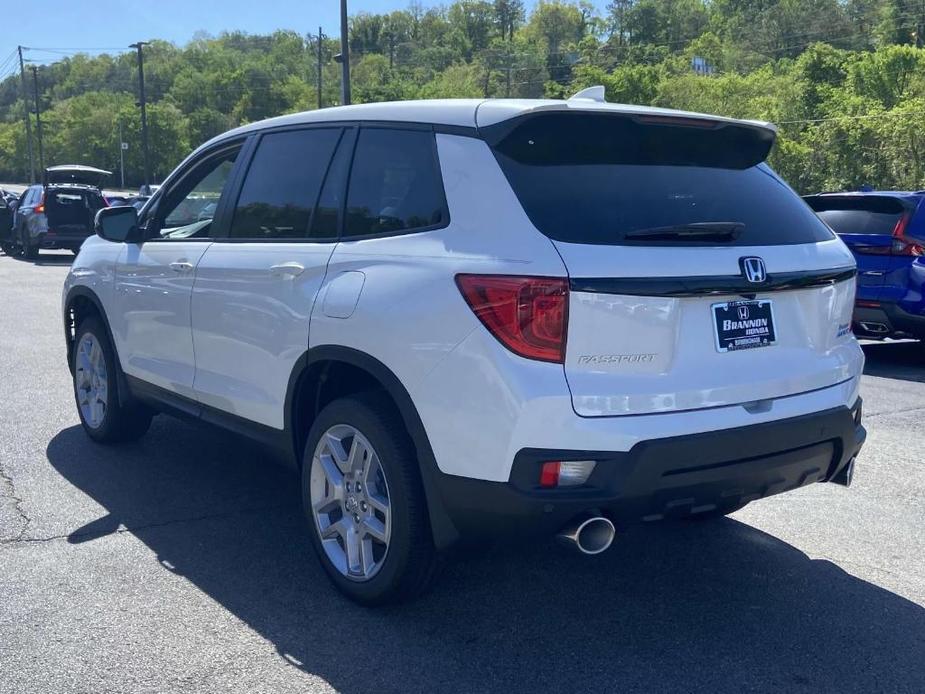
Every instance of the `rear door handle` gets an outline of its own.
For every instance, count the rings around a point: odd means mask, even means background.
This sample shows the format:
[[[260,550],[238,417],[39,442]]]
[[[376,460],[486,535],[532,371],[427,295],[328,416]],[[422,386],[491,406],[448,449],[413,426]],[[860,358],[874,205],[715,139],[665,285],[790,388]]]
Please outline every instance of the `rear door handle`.
[[[293,278],[299,276],[305,270],[304,266],[296,262],[286,262],[271,266],[270,270],[272,274],[278,277],[286,277]]]
[[[169,264],[170,268],[176,272],[180,273],[187,272],[193,269],[193,264],[189,262],[184,260],[174,261]]]

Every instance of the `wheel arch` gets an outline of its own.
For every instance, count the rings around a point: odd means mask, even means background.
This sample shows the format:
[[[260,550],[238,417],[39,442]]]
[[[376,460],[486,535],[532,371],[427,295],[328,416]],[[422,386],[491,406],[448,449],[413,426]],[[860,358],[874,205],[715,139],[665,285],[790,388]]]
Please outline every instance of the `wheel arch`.
[[[73,377],[74,370],[73,353],[76,334],[80,321],[90,316],[97,316],[102,323],[106,332],[106,336],[114,352],[117,371],[119,400],[121,405],[125,402],[129,391],[110,324],[102,303],[98,296],[91,288],[81,285],[76,285],[69,290],[64,303],[63,322],[68,367]]]
[[[439,472],[431,445],[422,421],[410,395],[398,377],[383,363],[366,353],[340,345],[323,345],[310,348],[297,362],[290,377],[285,406],[285,428],[289,432],[296,459],[300,465],[307,435],[315,416],[326,403],[338,397],[375,388],[383,390],[392,401],[414,446],[427,502],[430,521],[435,544],[439,548],[449,547],[459,539],[459,533],[445,510],[438,488],[437,479]],[[336,383],[338,377],[349,379],[344,383]]]

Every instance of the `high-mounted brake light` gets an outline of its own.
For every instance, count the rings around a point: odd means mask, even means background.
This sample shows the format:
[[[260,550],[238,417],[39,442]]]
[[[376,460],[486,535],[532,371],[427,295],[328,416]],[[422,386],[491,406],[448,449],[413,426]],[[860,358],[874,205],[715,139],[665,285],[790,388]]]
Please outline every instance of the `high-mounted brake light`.
[[[568,283],[562,278],[461,274],[456,277],[457,285],[469,306],[493,336],[511,351],[526,358],[559,363],[564,363],[568,305]]]
[[[920,256],[925,255],[925,247],[907,238],[905,234],[907,229],[910,218],[910,214],[904,214],[897,223],[892,233],[893,238],[892,251],[892,255],[911,256]]]

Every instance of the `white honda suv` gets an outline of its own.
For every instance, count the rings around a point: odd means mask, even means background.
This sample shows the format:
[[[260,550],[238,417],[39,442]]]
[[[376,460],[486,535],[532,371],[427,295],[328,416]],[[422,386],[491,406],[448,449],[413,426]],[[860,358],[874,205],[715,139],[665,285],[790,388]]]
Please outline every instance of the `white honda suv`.
[[[140,212],[129,206],[102,210],[65,283],[63,303],[68,356],[80,418],[89,437],[102,443],[141,437],[157,412],[201,419],[257,440],[300,473],[307,533],[335,586],[358,602],[376,604],[408,598],[427,587],[441,552],[461,540],[557,534],[587,554],[605,550],[621,526],[666,518],[708,518],[730,513],[753,500],[816,482],[848,483],[864,436],[858,391],[864,356],[850,331],[856,264],[844,245],[764,162],[776,135],[770,124],[604,102],[601,87],[565,100],[443,100],[347,106],[281,117],[235,129],[201,146],[178,167]]]

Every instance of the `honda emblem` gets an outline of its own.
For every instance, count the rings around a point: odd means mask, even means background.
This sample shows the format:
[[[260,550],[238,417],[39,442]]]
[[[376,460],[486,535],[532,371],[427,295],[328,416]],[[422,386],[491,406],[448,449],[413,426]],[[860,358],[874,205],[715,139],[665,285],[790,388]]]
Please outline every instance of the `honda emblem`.
[[[739,319],[743,321],[749,318],[749,306],[738,306],[738,315]]]
[[[764,283],[767,278],[767,274],[765,265],[763,259],[759,257],[742,257],[739,261],[740,266],[743,276],[749,283],[758,284]]]

